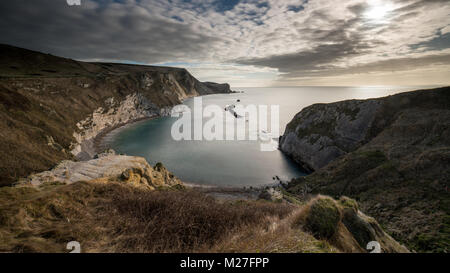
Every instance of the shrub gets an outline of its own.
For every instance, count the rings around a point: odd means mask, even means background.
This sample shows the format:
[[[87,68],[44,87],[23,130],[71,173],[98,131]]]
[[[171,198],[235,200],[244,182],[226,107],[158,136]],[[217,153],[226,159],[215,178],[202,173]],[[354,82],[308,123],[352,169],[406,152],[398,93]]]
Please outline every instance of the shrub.
[[[341,214],[337,205],[335,201],[328,197],[322,197],[320,196],[316,199],[312,200],[310,205],[309,212],[306,218],[306,228],[310,230],[315,236],[321,239],[328,239],[332,237],[335,233],[339,222],[341,217]]]
[[[342,196],[339,200],[339,204],[345,209],[351,209],[357,212],[359,208],[358,205],[357,201],[356,201],[353,199],[349,198],[345,196]]]

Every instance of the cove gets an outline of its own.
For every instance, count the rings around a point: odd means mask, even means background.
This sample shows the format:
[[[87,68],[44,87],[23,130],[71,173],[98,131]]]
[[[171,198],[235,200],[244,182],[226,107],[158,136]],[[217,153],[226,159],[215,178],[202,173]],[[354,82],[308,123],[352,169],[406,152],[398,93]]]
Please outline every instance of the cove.
[[[119,153],[144,157],[152,165],[161,162],[173,173],[185,182],[196,184],[230,187],[259,186],[277,183],[273,178],[277,176],[283,181],[288,181],[293,178],[306,175],[294,161],[286,156],[279,150],[262,152],[260,148],[261,141],[239,140],[229,141],[185,140],[175,141],[171,135],[171,128],[178,118],[164,117],[156,119],[141,121],[113,131],[104,141],[103,146],[111,147]],[[239,99],[241,104],[252,104],[279,105],[280,113],[280,133],[282,134],[288,122],[303,108],[315,103],[325,103],[347,99],[381,97],[401,91],[400,87],[391,88],[381,87],[298,87],[294,88],[244,88],[245,93],[208,95],[202,97],[204,105],[219,105],[222,109],[229,105],[235,104]],[[192,108],[194,99],[188,99],[183,103]]]

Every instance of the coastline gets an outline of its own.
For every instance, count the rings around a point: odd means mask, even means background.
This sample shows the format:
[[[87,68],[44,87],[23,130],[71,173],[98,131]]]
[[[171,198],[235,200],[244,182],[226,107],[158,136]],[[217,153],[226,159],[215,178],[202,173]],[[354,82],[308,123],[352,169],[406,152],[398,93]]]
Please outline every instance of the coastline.
[[[96,135],[93,140],[93,146],[96,153],[100,153],[111,147],[106,146],[104,141],[107,137],[112,135],[119,130],[121,130],[125,127],[134,124],[138,122],[156,119],[161,118],[168,115],[158,115],[151,117],[144,117],[128,121],[129,122],[122,123],[106,128]],[[217,93],[213,94],[208,94],[196,96],[189,97],[182,99],[180,99],[181,103],[179,105],[183,105],[186,100],[191,98],[198,97],[202,97],[211,95],[222,94],[222,93]],[[239,92],[232,91],[228,93],[223,93],[224,94],[234,94]],[[170,107],[172,108],[175,107],[176,105]]]
[[[201,192],[209,196],[211,196],[219,200],[227,201],[234,200],[234,201],[239,200],[258,200],[261,193],[263,189],[256,188],[234,187],[225,187],[210,185],[199,185],[190,183],[182,182],[186,187],[191,189],[195,191]]]
[[[136,119],[123,123],[117,124],[117,125],[106,128],[100,132],[100,133],[95,136],[93,142],[95,153],[100,153],[111,147],[106,146],[105,142],[105,138],[112,135],[122,129],[126,128],[126,127],[136,123],[155,119],[163,117],[164,116],[154,116],[152,117],[144,117]]]
[[[183,181],[183,185],[191,190],[198,191],[222,201],[253,200],[257,200],[266,187],[272,187],[275,185],[261,185],[249,188],[250,187],[230,187],[214,185],[207,185],[188,182]],[[137,119],[110,127],[105,129],[94,138],[94,148],[97,154],[111,148],[109,145],[108,140],[114,137],[118,133],[129,126],[138,123],[160,118],[165,116],[157,116],[153,117],[146,117]]]
[[[223,201],[232,200],[255,200],[259,199],[260,194],[269,188],[276,188],[280,185],[279,182],[271,183],[266,185],[262,184],[253,186],[230,186],[212,185],[198,184],[194,182],[183,181],[183,185],[191,190],[198,191]],[[115,137],[115,135],[130,126],[140,122],[144,122],[164,117],[168,115],[157,115],[157,116],[138,118],[130,121],[106,128],[99,133],[94,139],[93,142],[94,148],[96,153],[101,153],[108,149],[112,149],[110,140]],[[199,96],[200,97],[207,96],[216,94],[207,94]],[[186,99],[181,100],[182,105]]]
[[[226,185],[202,184],[194,183],[196,182],[183,181],[183,183],[186,187],[194,190],[203,192],[209,195],[217,197],[221,199],[244,199],[248,200],[253,199],[258,199],[259,194],[268,188],[275,188],[281,185],[279,181],[266,184],[260,184],[252,186]],[[130,126],[140,122],[143,122],[164,117],[168,115],[155,115],[157,116],[139,118],[130,121],[106,128],[99,133],[93,140],[93,147],[96,153],[101,153],[109,149],[114,149],[111,144],[113,139],[116,135]],[[181,100],[181,106],[188,99],[199,97],[209,96],[218,94],[207,94],[198,96],[190,97]],[[226,95],[233,95],[240,92],[233,92]],[[126,153],[121,153],[121,155],[130,155]]]

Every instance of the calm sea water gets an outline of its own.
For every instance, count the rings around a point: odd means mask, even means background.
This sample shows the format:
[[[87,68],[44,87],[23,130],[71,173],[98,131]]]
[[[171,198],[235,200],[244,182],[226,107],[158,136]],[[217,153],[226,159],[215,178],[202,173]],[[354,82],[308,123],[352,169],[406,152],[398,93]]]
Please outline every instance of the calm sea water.
[[[279,151],[265,152],[260,151],[260,143],[255,141],[174,141],[171,136],[171,127],[177,118],[166,117],[157,119],[138,122],[115,131],[105,139],[105,144],[120,153],[145,157],[152,165],[161,161],[167,168],[184,181],[197,184],[228,186],[257,186],[274,183],[273,177],[277,176],[286,181],[304,174],[293,161]],[[363,99],[380,97],[411,90],[418,89],[416,87],[285,87],[278,88],[238,88],[246,93],[209,95],[202,97],[204,106],[214,104],[223,108],[227,105],[236,104],[238,99],[242,105],[254,104],[259,105],[279,105],[280,134],[283,134],[285,127],[297,112],[303,108],[315,103],[326,103],[349,99]],[[187,99],[184,104],[191,107],[194,99]]]

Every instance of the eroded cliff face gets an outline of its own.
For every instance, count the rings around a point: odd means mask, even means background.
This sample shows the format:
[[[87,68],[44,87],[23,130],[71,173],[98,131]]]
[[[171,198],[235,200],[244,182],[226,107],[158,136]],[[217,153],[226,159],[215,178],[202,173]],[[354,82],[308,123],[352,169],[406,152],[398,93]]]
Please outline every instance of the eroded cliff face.
[[[118,102],[112,97],[105,101],[105,107],[100,107],[85,119],[77,123],[77,129],[73,135],[76,141],[73,144],[71,152],[75,157],[82,160],[91,158],[97,153],[94,141],[97,136],[103,131],[135,120],[165,115],[168,111],[163,111],[167,108],[160,108],[151,102],[144,96],[140,93],[135,93],[126,96],[125,100]]]
[[[306,108],[296,115],[292,121],[288,124],[285,132],[280,141],[280,149],[291,157],[296,161],[307,171],[313,171],[319,169],[338,157],[354,150],[362,144],[366,138],[370,127],[375,118],[375,113],[379,108],[380,102],[376,100],[352,100],[329,104],[317,104]]]
[[[172,107],[179,104],[186,98],[202,95],[231,92],[227,84],[203,83],[194,78],[187,70],[178,68],[101,63],[89,63],[76,61],[0,44],[0,125],[2,140],[0,147],[1,153],[7,155],[0,163],[0,185],[8,185],[20,178],[39,171],[48,170],[62,160],[75,158],[85,160],[91,159],[97,152],[94,148],[95,137],[106,130],[128,122],[145,118],[167,115]]]
[[[78,160],[86,160],[91,159],[97,152],[95,145],[95,139],[98,135],[106,130],[140,119],[170,115],[171,107],[180,103],[186,99],[192,97],[202,95],[218,93],[231,93],[229,84],[205,83],[201,83],[189,74],[186,70],[180,69],[176,69],[173,71],[162,71],[138,72],[136,76],[138,83],[135,87],[135,92],[127,95],[123,98],[118,98],[113,96],[106,99],[103,104],[85,119],[76,124],[77,128],[73,135],[76,141],[71,144],[71,152]]]

